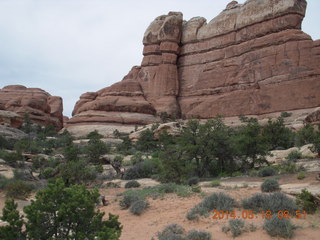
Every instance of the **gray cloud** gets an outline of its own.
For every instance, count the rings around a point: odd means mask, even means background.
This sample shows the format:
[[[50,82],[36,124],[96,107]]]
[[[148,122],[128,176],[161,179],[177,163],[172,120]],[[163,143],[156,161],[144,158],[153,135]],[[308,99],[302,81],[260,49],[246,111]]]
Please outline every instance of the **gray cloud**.
[[[196,16],[203,16],[210,20],[222,11],[230,0],[222,0],[218,1],[206,0],[195,1],[191,0],[165,0],[159,1],[151,0],[123,1],[97,0],[0,0],[0,88],[6,85],[15,84],[21,84],[31,87],[39,87],[47,91],[51,94],[63,97],[64,101],[64,114],[70,116],[75,103],[81,94],[88,91],[95,91],[121,80],[134,65],[140,65],[142,58],[142,39],[144,31],[154,18],[170,11],[182,11],[186,20]],[[320,17],[317,11],[320,7],[320,1],[314,0],[309,0],[308,12],[302,28],[315,39],[320,39],[320,30],[316,24],[320,21]]]

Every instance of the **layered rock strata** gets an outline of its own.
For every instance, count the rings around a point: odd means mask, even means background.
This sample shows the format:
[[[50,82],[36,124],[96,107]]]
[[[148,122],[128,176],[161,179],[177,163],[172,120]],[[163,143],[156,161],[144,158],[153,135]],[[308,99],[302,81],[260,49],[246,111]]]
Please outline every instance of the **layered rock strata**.
[[[200,118],[205,119],[212,118],[219,114],[226,117],[242,115],[257,115],[285,111],[313,108],[320,106],[320,40],[313,41],[310,36],[301,31],[301,24],[305,14],[306,6],[306,0],[248,0],[242,5],[234,1],[229,4],[225,10],[207,24],[205,18],[197,17],[183,22],[181,13],[171,12],[155,19],[146,30],[143,40],[144,47],[142,64],[138,67],[134,67],[126,77],[120,82],[94,93],[86,93],[81,96],[74,109],[73,116],[67,124],[107,123],[147,124],[158,120],[155,116],[165,112],[170,115],[186,118]]]
[[[2,113],[0,119],[2,123],[5,123],[14,127],[20,127],[23,121],[22,122],[23,117],[27,114],[32,122],[37,123],[41,125],[52,125],[58,130],[62,128],[63,124],[63,114],[62,116],[63,106],[61,97],[53,96],[41,89],[37,88],[27,88],[21,85],[11,85],[0,89],[0,109]],[[9,117],[6,119],[4,118],[5,114]]]

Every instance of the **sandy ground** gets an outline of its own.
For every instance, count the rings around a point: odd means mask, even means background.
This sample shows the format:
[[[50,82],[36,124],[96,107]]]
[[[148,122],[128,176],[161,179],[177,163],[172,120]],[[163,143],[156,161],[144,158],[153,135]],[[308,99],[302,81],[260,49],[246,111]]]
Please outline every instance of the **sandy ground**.
[[[197,221],[190,221],[186,219],[187,212],[203,199],[200,194],[196,194],[190,197],[185,198],[179,197],[174,194],[166,194],[163,198],[155,199],[148,199],[150,206],[141,216],[136,216],[132,214],[127,210],[120,209],[119,202],[122,197],[116,195],[126,190],[123,188],[116,188],[114,189],[100,189],[101,194],[105,195],[110,204],[104,207],[99,207],[100,211],[106,212],[105,218],[107,218],[109,213],[119,215],[119,219],[124,228],[120,240],[149,240],[153,237],[156,239],[156,234],[169,224],[175,223],[180,225],[188,231],[193,229],[198,230],[202,230],[212,233],[213,240],[222,239],[233,239],[230,233],[226,234],[222,232],[221,227],[228,222],[227,218],[214,220],[210,217],[202,218]],[[255,193],[260,192],[260,187],[255,185],[262,183],[263,179],[258,177],[237,177],[223,180],[224,186],[216,188],[201,187],[204,192],[208,194],[215,192],[224,192],[228,194],[239,202],[244,198],[248,197]],[[312,215],[307,215],[307,219],[293,219],[293,223],[299,226],[292,239],[297,240],[318,240],[320,235],[320,214],[319,213]],[[262,215],[257,214],[255,219],[249,220],[245,220],[246,223],[252,223],[258,227],[255,232],[245,232],[236,239],[243,240],[258,240],[276,239],[269,236],[262,228],[263,222]],[[315,180],[316,173],[308,173],[306,178],[302,180],[297,180],[296,174],[278,176],[280,184],[297,183],[297,184],[308,183],[320,187],[320,182]],[[17,200],[20,211],[29,202],[27,201]],[[4,194],[0,192],[0,208],[3,208],[5,199]],[[244,182],[248,183],[248,187],[233,187],[235,184]],[[241,216],[242,210],[236,208],[236,215]]]
[[[233,239],[230,233],[226,234],[221,231],[221,227],[227,223],[228,219],[215,220],[210,217],[206,218],[202,218],[197,221],[190,221],[186,219],[186,213],[203,199],[199,194],[184,198],[179,197],[174,194],[168,194],[162,199],[148,199],[150,204],[150,208],[140,216],[136,216],[132,214],[127,210],[121,210],[119,206],[119,201],[122,197],[116,197],[116,194],[124,191],[124,189],[102,189],[101,192],[110,201],[110,205],[105,207],[101,207],[100,210],[106,213],[111,213],[119,215],[119,219],[123,226],[123,230],[121,240],[149,240],[153,237],[156,237],[157,233],[169,224],[175,223],[180,225],[188,231],[193,229],[206,231],[211,233],[214,239]],[[297,240],[318,240],[320,235],[320,215],[318,213],[313,215],[307,215],[307,219],[292,219],[294,224],[299,226],[292,239]],[[227,193],[239,202],[244,198],[248,197],[255,193],[260,192],[260,187],[250,187],[250,183],[248,188],[232,188],[228,187],[218,188],[202,188],[204,192],[210,193],[215,192],[223,192]],[[244,220],[247,223],[252,223],[259,228],[254,232],[245,232],[236,239],[257,240],[278,239],[272,238],[262,229],[263,221],[262,215],[256,215],[257,218]],[[294,183],[298,184],[303,183],[316,184],[320,187],[320,182],[315,181],[315,174],[308,174],[307,178],[303,180],[296,180],[296,174],[291,175],[281,175],[279,181],[281,184]],[[224,180],[223,182],[262,182],[262,178],[245,178],[233,178]],[[241,216],[243,210],[237,209],[236,216]]]

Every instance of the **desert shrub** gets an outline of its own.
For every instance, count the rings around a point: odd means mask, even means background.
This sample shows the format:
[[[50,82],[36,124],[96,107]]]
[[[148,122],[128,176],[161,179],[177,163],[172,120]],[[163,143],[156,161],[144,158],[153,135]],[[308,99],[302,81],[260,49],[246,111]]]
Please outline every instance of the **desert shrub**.
[[[269,146],[269,150],[271,150],[276,149],[280,147],[286,149],[287,149],[293,146],[295,134],[292,130],[285,126],[283,117],[278,117],[277,119],[273,121],[274,120],[269,119],[267,124],[263,127],[262,135],[265,141]]]
[[[5,187],[11,180],[0,174],[0,188],[1,190],[5,188]]]
[[[211,186],[209,187],[215,187],[220,186],[221,183],[220,180],[212,180],[209,185]]]
[[[157,148],[157,142],[155,138],[154,139],[153,131],[149,129],[147,129],[141,132],[138,140],[136,143],[136,149],[140,150],[141,151],[148,152],[153,150]]]
[[[263,209],[265,204],[268,200],[268,196],[267,194],[263,194],[257,193],[259,194],[254,194],[254,195],[248,198],[242,200],[242,205],[244,209],[248,209],[256,211],[259,211]]]
[[[142,178],[149,178],[153,175],[158,173],[157,160],[158,159],[146,159],[141,162],[136,163],[136,164],[129,168],[125,170],[124,174],[123,179],[128,180],[130,180]]]
[[[249,171],[249,176],[253,177],[254,175],[254,177],[257,176],[258,176],[259,171],[255,169],[253,169]]]
[[[288,211],[291,213],[295,213],[295,211],[299,209],[298,208],[294,200],[288,197],[283,193],[279,192],[274,192],[276,193],[266,194],[256,194],[242,201],[242,205],[244,209],[249,209],[255,211],[271,211],[272,213],[276,213],[280,211]]]
[[[258,175],[260,177],[262,177],[273,176],[277,174],[277,172],[274,168],[267,166],[268,167],[263,167],[263,168],[259,170]]]
[[[293,114],[291,113],[285,112],[281,112],[281,115],[279,115],[283,118],[286,118],[291,116]]]
[[[0,151],[0,158],[6,161],[6,163],[10,166],[15,167],[17,165],[17,161],[19,161],[23,159],[22,155],[20,153],[14,152],[9,152],[1,150]]]
[[[50,167],[46,167],[48,168],[43,169],[40,173],[39,177],[43,179],[48,179],[54,177],[57,172],[54,168]]]
[[[171,224],[167,226],[162,230],[162,231],[157,234],[159,240],[185,240],[185,238],[183,234],[185,233],[185,229],[179,225],[177,224]]]
[[[298,205],[304,210],[308,213],[314,213],[317,209],[318,206],[316,198],[308,191],[305,189],[303,189],[300,194],[297,195],[296,200]]]
[[[279,219],[277,215],[274,215],[272,218],[268,219],[266,219],[264,224],[264,228],[270,236],[274,237],[279,236],[277,237],[290,238],[293,236],[293,231],[296,227],[291,223],[290,219]]]
[[[298,146],[302,146],[313,142],[315,137],[315,132],[314,127],[310,124],[306,124],[304,127],[297,131],[295,139],[295,144]]]
[[[19,180],[25,181],[34,180],[35,178],[32,173],[32,170],[30,169],[14,169],[13,174],[14,172],[14,179]]]
[[[130,181],[125,184],[125,188],[137,188],[141,186],[140,183],[134,180],[132,180]]]
[[[199,182],[199,178],[197,177],[192,177],[187,180],[187,185],[192,186],[193,185],[197,185]]]
[[[291,152],[290,152],[286,158],[287,160],[295,162],[297,160],[302,158],[302,153],[296,150]]]
[[[200,216],[206,215],[211,211],[215,210],[222,211],[231,211],[235,205],[235,200],[229,196],[223,193],[213,193],[207,197],[187,213],[187,219],[192,220],[196,219]]]
[[[278,181],[275,179],[267,179],[262,183],[261,188],[262,192],[271,192],[278,191],[280,189]]]
[[[186,240],[211,240],[212,238],[211,234],[207,232],[203,231],[191,230],[190,232],[189,230],[187,237],[186,235]]]
[[[146,201],[142,200],[138,200],[138,201],[133,202],[129,209],[132,214],[137,215],[141,215],[145,209],[149,207],[149,203]]]
[[[12,180],[7,183],[5,187],[6,192],[6,196],[10,198],[24,199],[28,197],[31,193],[33,189],[33,187],[32,185],[20,180]]]
[[[318,154],[318,157],[320,157],[320,131],[318,131],[317,133],[316,131],[314,138],[312,142],[313,146],[312,144],[311,151],[312,151]]]
[[[87,161],[83,159],[79,159],[81,160],[73,161],[68,161],[58,166],[59,175],[61,176],[67,185],[70,184],[76,184],[87,183],[95,180],[97,176],[97,172],[94,166],[89,165]]]
[[[9,145],[9,144],[6,138],[2,136],[0,136],[0,149],[7,149]]]
[[[136,195],[124,195],[122,199],[120,200],[119,204],[122,209],[127,209],[135,202],[141,200],[141,198],[140,198]]]
[[[99,138],[95,137],[90,139],[85,149],[85,153],[87,156],[90,162],[95,163],[100,163],[100,159],[101,155],[106,154],[110,151],[110,146],[108,145]]]
[[[109,220],[102,221],[104,214],[96,210],[95,205],[98,200],[99,194],[97,189],[90,191],[86,190],[85,186],[75,185],[66,187],[61,179],[52,184],[49,184],[46,188],[38,192],[35,197],[35,200],[31,201],[30,205],[24,207],[25,216],[20,216],[17,206],[13,201],[7,201],[3,210],[3,216],[9,225],[0,227],[0,235],[1,239],[13,239],[17,240],[30,239],[106,239],[118,240],[121,234],[122,226],[118,221],[118,217],[109,213]],[[10,230],[16,230],[15,238]]]
[[[244,231],[245,225],[245,224],[244,220],[240,219],[230,219],[229,222],[230,231],[231,231],[233,237],[238,237],[236,236],[242,235],[240,234]]]
[[[299,172],[297,175],[297,179],[301,180],[305,178],[306,177],[306,173],[304,172]]]

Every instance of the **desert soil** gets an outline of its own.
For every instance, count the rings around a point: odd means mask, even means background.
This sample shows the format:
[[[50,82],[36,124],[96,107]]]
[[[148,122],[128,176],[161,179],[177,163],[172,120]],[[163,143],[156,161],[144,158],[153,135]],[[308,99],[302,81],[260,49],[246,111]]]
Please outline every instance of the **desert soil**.
[[[161,198],[155,199],[149,198],[150,207],[140,216],[136,216],[130,213],[129,210],[122,210],[118,204],[122,196],[116,196],[126,190],[123,188],[114,188],[112,189],[100,189],[100,194],[105,195],[110,204],[107,206],[100,206],[99,210],[106,213],[105,218],[107,218],[109,213],[119,215],[119,219],[124,228],[120,240],[150,240],[153,236],[156,240],[157,233],[169,224],[175,223],[180,225],[188,231],[193,229],[206,231],[212,234],[213,240],[222,239],[233,239],[230,233],[226,234],[220,230],[229,221],[225,218],[220,220],[215,220],[210,217],[200,219],[196,221],[190,221],[186,219],[186,213],[204,198],[198,193],[186,198],[176,196],[175,194],[168,194]],[[237,178],[231,178],[222,180],[222,186],[216,188],[202,186],[202,191],[208,194],[215,192],[224,192],[228,194],[239,202],[244,198],[249,197],[255,193],[261,192],[259,186],[265,178],[253,177],[239,177]],[[320,235],[320,215],[318,211],[315,215],[307,215],[306,219],[292,219],[294,224],[300,226],[295,231],[293,240],[318,240]],[[246,218],[245,223],[252,223],[258,227],[255,232],[245,232],[238,237],[239,240],[253,240],[257,239],[261,240],[278,239],[272,238],[263,230],[263,220],[261,215],[257,215],[258,218],[250,220]],[[317,173],[308,173],[306,178],[302,180],[297,180],[296,174],[281,175],[278,180],[281,185],[290,184],[298,184],[296,185],[307,184],[320,188],[320,182],[314,179]],[[17,200],[20,211],[30,201]],[[4,193],[0,193],[0,208],[3,209],[5,198]],[[236,215],[241,217],[242,209],[236,209]]]

